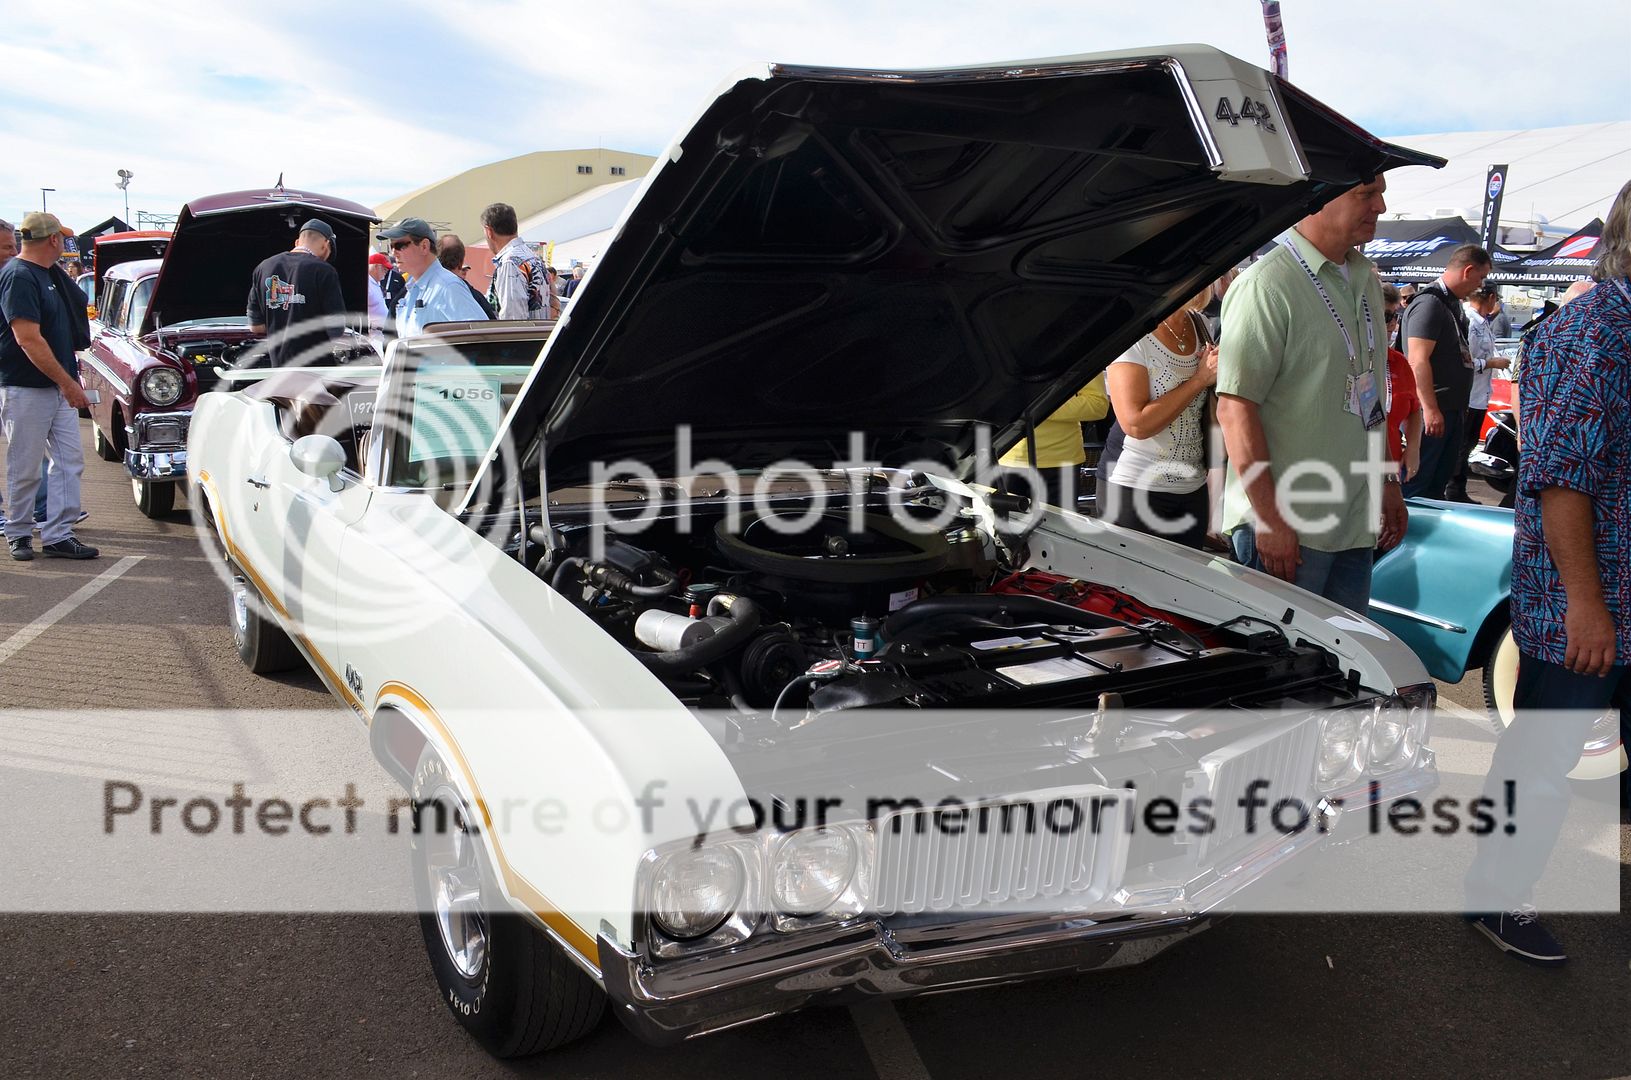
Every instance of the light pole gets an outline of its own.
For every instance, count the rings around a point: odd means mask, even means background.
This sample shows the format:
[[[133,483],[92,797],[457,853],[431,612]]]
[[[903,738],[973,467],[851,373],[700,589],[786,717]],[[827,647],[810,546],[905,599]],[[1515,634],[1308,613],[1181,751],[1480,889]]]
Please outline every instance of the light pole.
[[[46,197],[46,193],[55,191],[56,189],[52,187],[43,187],[40,188],[42,195],[42,212],[47,212]]]
[[[117,174],[119,179],[115,186],[124,192],[125,215],[124,219],[128,224],[130,215],[128,193],[128,187],[133,176],[131,171],[124,169],[120,169]]]

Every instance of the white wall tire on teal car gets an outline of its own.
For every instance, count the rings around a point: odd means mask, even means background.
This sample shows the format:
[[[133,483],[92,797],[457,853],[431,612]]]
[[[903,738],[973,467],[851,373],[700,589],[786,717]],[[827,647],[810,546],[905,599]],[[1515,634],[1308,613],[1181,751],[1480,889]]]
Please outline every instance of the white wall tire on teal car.
[[[1510,626],[1501,634],[1485,663],[1483,671],[1485,703],[1491,720],[1498,731],[1503,731],[1517,719],[1513,707],[1519,655]],[[1568,775],[1570,779],[1584,781],[1598,780],[1616,777],[1627,768],[1626,752],[1619,740],[1618,710],[1610,707],[1593,727],[1581,758]]]

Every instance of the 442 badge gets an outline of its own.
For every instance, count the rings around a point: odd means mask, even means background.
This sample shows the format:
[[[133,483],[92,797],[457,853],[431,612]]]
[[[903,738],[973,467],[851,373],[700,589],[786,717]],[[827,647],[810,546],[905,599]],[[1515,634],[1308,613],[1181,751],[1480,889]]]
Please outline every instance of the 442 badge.
[[[1238,110],[1231,104],[1230,98],[1226,96],[1219,99],[1215,112],[1215,118],[1221,121],[1226,121],[1232,126],[1236,126],[1243,121],[1259,125],[1262,129],[1272,133],[1277,130],[1268,106],[1263,102],[1254,100],[1249,97],[1243,97]]]

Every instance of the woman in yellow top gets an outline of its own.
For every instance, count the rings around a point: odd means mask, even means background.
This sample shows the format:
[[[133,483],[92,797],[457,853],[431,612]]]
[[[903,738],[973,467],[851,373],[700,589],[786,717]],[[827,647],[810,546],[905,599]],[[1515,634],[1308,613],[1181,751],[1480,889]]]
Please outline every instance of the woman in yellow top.
[[[1036,468],[1041,475],[1047,500],[1052,505],[1075,510],[1077,493],[1082,489],[1081,467],[1086,460],[1081,423],[1104,419],[1110,412],[1110,402],[1105,387],[1105,376],[1101,373],[1045,420],[1036,426]],[[1000,465],[1012,469],[1026,469],[1031,465],[1028,442],[1023,440],[1001,457]]]

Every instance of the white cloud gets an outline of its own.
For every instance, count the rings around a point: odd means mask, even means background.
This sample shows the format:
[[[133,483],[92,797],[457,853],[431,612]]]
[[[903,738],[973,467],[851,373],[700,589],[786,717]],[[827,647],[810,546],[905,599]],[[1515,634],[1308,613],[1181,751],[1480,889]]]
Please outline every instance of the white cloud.
[[[730,72],[757,61],[902,68],[1018,59],[1182,41],[1205,41],[1256,63],[1267,61],[1257,0],[1169,0],[1145,4],[1044,0],[858,0],[842,5],[802,0],[636,0],[567,6],[530,0],[411,0],[359,9],[300,0],[247,4],[176,0],[158,6],[65,1],[8,14],[0,51],[0,90],[7,150],[0,157],[0,217],[38,206],[38,186],[55,186],[50,205],[72,224],[85,226],[122,209],[115,170],[134,170],[131,207],[173,214],[187,198],[270,183],[283,171],[288,183],[372,203],[480,163],[539,149],[595,144],[656,153]],[[1425,5],[1409,0],[1375,0],[1363,6],[1284,0],[1292,80],[1360,123],[1384,133],[1542,126],[1631,117],[1631,70],[1621,54],[1631,23],[1625,0],[1584,0],[1570,6],[1569,31],[1552,42],[1531,32],[1534,6],[1516,1]]]

